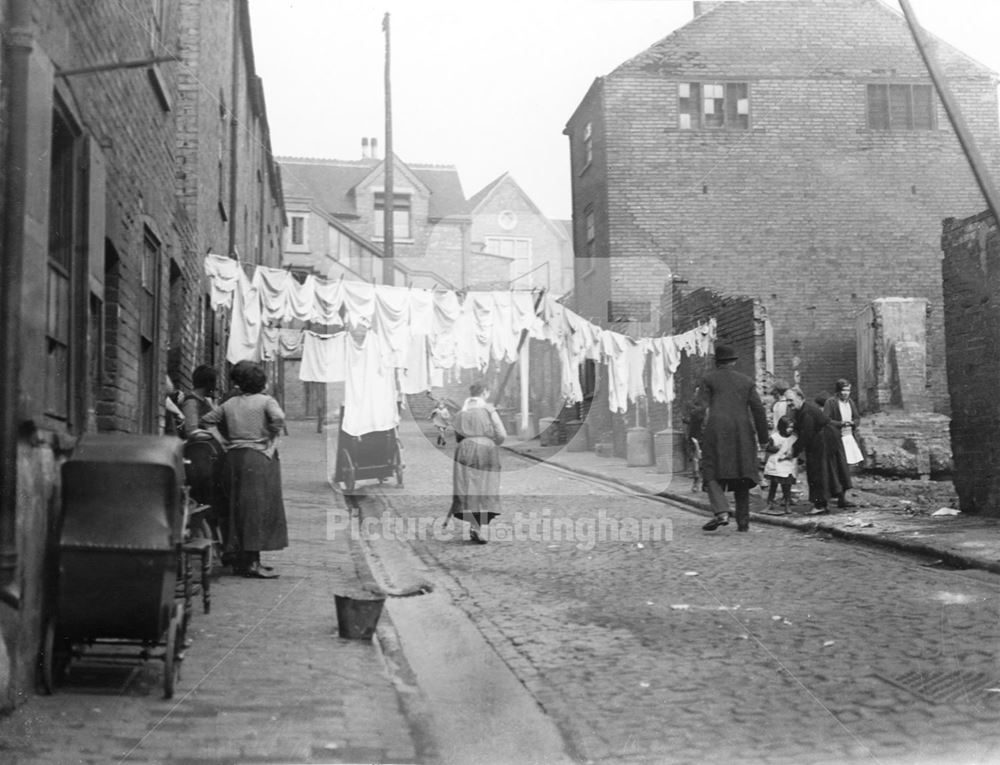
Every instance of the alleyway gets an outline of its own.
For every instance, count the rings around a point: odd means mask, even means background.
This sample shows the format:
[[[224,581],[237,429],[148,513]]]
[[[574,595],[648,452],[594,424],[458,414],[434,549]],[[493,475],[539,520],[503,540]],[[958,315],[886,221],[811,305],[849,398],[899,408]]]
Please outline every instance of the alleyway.
[[[504,454],[505,515],[485,547],[465,542],[463,529],[440,529],[450,487],[450,451],[430,444],[412,422],[404,422],[405,487],[363,481],[358,499],[367,539],[350,541],[342,499],[325,485],[326,451],[313,423],[295,423],[282,448],[286,500],[293,538],[289,550],[266,557],[282,575],[276,582],[220,577],[214,583],[212,614],[195,613],[194,636],[173,701],[162,701],[158,665],[125,678],[74,670],[57,696],[36,697],[0,724],[0,760],[23,765],[78,763],[397,762],[804,763],[979,763],[1000,758],[999,586],[994,574],[929,569],[921,559],[825,539],[802,531],[754,524],[749,534],[701,531],[703,516],[602,482]],[[390,595],[375,643],[338,639],[332,593],[359,586],[372,576]]]

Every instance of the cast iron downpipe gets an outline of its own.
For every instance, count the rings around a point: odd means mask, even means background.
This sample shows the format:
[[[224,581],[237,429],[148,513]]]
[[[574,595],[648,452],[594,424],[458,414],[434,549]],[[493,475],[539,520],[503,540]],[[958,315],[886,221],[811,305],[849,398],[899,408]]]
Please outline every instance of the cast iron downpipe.
[[[236,253],[238,215],[236,208],[238,200],[237,190],[239,153],[238,148],[239,132],[238,109],[240,74],[240,16],[246,0],[234,0],[232,7],[233,14],[232,23],[231,87],[230,154],[229,225],[229,257],[234,257]],[[255,253],[250,253],[251,261]]]
[[[7,121],[8,129],[4,154],[4,208],[0,224],[3,228],[0,264],[0,313],[3,372],[0,376],[0,601],[16,609],[20,604],[20,589],[18,579],[17,520],[17,476],[19,375],[21,348],[21,293],[23,273],[25,199],[28,160],[27,151],[29,59],[33,48],[29,0],[8,0],[6,27],[3,37],[3,72],[8,84]]]

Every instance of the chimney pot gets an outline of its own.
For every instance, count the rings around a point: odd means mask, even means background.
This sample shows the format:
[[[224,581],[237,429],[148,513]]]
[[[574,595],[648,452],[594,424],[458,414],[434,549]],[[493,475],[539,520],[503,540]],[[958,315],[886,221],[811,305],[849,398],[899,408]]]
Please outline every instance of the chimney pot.
[[[373,159],[379,159],[378,146],[378,142],[377,138],[373,137],[370,139],[371,155]]]
[[[365,159],[369,158],[370,155],[369,150],[369,140],[366,136],[361,139],[362,154],[362,158]]]

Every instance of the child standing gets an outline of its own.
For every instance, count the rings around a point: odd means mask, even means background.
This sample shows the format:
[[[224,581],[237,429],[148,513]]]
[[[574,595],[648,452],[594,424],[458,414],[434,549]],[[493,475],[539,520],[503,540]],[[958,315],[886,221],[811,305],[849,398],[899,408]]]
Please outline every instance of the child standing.
[[[772,511],[778,485],[782,488],[784,514],[789,512],[792,486],[796,481],[796,460],[792,455],[792,449],[796,440],[792,418],[783,415],[778,421],[776,430],[771,434],[767,450],[769,456],[765,464],[764,475],[770,481],[767,500],[767,510]]]
[[[435,409],[431,412],[430,419],[437,429],[437,436],[436,445],[443,446],[447,444],[445,436],[446,431],[451,424],[452,416],[450,411],[443,400],[438,400]]]

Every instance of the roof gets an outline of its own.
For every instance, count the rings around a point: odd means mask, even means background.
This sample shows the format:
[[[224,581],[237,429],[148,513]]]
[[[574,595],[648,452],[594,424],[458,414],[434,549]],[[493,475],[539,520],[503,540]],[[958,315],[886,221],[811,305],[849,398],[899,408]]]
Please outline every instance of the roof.
[[[504,172],[471,197],[469,201],[470,214],[476,214],[487,208],[495,193],[505,185],[512,188],[524,201],[532,213],[540,218],[545,225],[549,227],[557,237],[565,239],[572,239],[567,237],[564,228],[545,216],[524,190],[517,182],[509,172]]]
[[[756,0],[749,2],[734,0],[719,3],[614,70],[607,78],[630,74],[650,74],[699,77],[734,76],[828,78],[928,76],[903,15],[878,0]],[[935,50],[944,72],[951,77],[996,78],[996,73],[940,39]]]
[[[314,200],[315,206],[335,216],[357,217],[354,189],[363,180],[381,167],[384,160],[378,159],[344,160],[312,158],[278,157],[281,168],[285,197],[305,197]],[[405,164],[406,168],[430,190],[428,218],[437,219],[457,215],[467,215],[469,210],[457,171],[453,166]],[[397,156],[396,162],[403,165]]]

